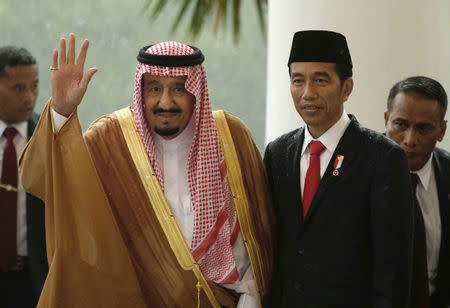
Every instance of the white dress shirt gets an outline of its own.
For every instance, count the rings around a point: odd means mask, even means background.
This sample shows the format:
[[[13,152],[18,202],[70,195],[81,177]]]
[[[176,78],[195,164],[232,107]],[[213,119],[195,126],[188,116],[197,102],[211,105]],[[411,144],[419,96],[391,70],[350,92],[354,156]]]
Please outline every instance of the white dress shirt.
[[[416,195],[418,201],[423,215],[425,228],[427,256],[427,262],[429,282],[429,294],[433,293],[435,289],[434,280],[437,274],[441,241],[441,223],[438,193],[434,169],[432,163],[433,153],[424,166],[420,170],[412,172],[417,174],[420,180],[417,186]]]
[[[17,216],[17,230],[16,234],[17,240],[17,254],[21,256],[28,256],[27,245],[27,235],[26,212],[26,193],[21,183],[21,177],[19,172],[18,177]],[[27,144],[28,136],[28,122],[25,121],[8,125],[0,119],[0,175],[2,174],[3,158],[3,154],[7,141],[3,134],[4,130],[9,126],[13,126],[19,132],[14,137],[13,141],[15,148],[18,162],[21,153]]]
[[[194,218],[195,214],[192,207],[188,183],[187,164],[194,133],[195,120],[193,116],[186,127],[179,135],[172,139],[167,140],[155,133],[153,136],[157,163],[163,175],[164,183],[164,193],[186,241],[190,248],[193,234]],[[236,242],[233,247],[233,254],[240,278],[239,281],[233,284],[222,285],[241,294],[237,308],[259,308],[257,292],[249,259],[240,231]],[[67,118],[55,112],[52,107],[52,113],[54,121],[54,127],[55,131],[59,131]]]
[[[340,140],[351,121],[344,110],[342,114],[338,121],[317,139],[313,138],[310,133],[307,126],[305,126],[305,135],[303,144],[302,149],[300,161],[300,178],[301,192],[303,197],[304,186],[306,174],[309,166],[309,162],[310,158],[308,145],[312,141],[319,141],[325,146],[325,150],[321,153],[320,158],[320,177],[322,177],[337,146]]]

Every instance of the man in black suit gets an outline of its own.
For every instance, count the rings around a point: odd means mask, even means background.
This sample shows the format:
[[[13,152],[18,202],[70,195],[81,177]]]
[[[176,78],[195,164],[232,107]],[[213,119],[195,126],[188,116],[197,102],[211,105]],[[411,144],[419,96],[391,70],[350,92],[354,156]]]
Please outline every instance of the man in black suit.
[[[448,101],[446,93],[441,84],[435,80],[422,76],[413,76],[405,79],[395,84],[390,91],[385,114],[386,135],[398,143],[406,152],[411,172],[418,176],[416,195],[420,213],[423,219],[423,243],[417,243],[417,247],[423,247],[423,268],[414,265],[414,278],[423,271],[425,279],[419,289],[414,289],[414,284],[412,291],[412,301],[415,307],[447,308],[450,304],[450,153],[442,149],[435,147],[437,141],[442,141],[446,130],[446,122],[445,117]],[[416,223],[416,235],[419,231],[420,223]],[[418,298],[422,293],[426,294],[423,300]],[[421,264],[419,260],[413,263]]]
[[[35,58],[25,49],[12,46],[0,47],[0,193],[0,307],[35,307],[48,271],[45,246],[44,205],[39,199],[25,193],[18,175],[18,157],[31,136],[38,121],[39,116],[33,112],[38,93],[38,69]]]
[[[352,64],[345,37],[339,33],[326,31],[300,31],[295,34],[288,64],[290,76],[290,86],[295,108],[307,125],[282,136],[267,145],[264,158],[274,201],[277,225],[274,272],[268,295],[265,299],[265,307],[291,307],[314,308],[347,307],[402,308],[408,305],[411,274],[413,220],[413,204],[409,179],[408,163],[404,151],[385,136],[360,126],[355,117],[346,113],[343,106],[353,89]]]

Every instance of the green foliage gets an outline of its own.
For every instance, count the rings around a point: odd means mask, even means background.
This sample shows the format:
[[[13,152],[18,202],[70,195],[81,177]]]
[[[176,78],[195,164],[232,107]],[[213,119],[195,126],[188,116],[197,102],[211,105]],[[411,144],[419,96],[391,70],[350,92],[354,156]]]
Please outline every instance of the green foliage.
[[[174,0],[146,0],[145,10],[150,12],[150,17],[152,20],[160,16],[164,9],[169,4],[175,4],[179,5],[178,13],[173,21],[172,32],[177,30],[183,18],[189,19],[188,31],[194,38],[198,38],[200,34],[205,28],[205,23],[209,20],[214,17],[214,33],[218,31],[220,25],[227,30],[228,11],[231,10],[231,18],[233,38],[235,43],[239,41],[241,26],[241,9],[243,1],[239,0],[184,0],[180,1]],[[267,0],[254,0],[260,25],[259,27],[264,38],[266,35],[265,16],[264,12],[267,5]]]

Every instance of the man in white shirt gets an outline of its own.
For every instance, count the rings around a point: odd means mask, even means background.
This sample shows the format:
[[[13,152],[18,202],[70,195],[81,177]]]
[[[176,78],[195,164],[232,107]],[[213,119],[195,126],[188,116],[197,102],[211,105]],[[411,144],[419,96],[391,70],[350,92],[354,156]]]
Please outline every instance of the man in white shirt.
[[[295,32],[288,64],[291,93],[295,107],[306,126],[285,134],[268,144],[264,158],[273,197],[277,227],[274,260],[274,273],[265,302],[268,307],[287,307],[320,308],[339,307],[406,308],[408,304],[411,260],[413,207],[410,192],[408,167],[406,156],[400,147],[384,136],[359,125],[354,116],[346,114],[343,103],[349,98],[353,88],[352,63],[346,40],[342,34],[330,31],[312,30]]]
[[[21,163],[24,187],[44,200],[47,208],[47,237],[54,239],[49,246],[50,273],[39,302],[41,308],[57,304],[66,307],[195,307],[258,307],[267,285],[271,269],[271,209],[263,162],[248,130],[238,118],[226,112],[212,113],[202,53],[198,48],[174,41],[145,46],[139,51],[132,105],[100,118],[82,136],[76,110],[96,69],[83,70],[89,41],[84,41],[75,60],[75,36],[71,33],[66,53],[66,40],[61,38],[59,51],[54,51],[52,61],[52,97],[46,107],[33,137],[24,152]],[[33,154],[41,157],[40,161],[32,161]]]
[[[450,169],[450,153],[436,147],[436,143],[443,140],[447,124],[445,117],[448,101],[446,93],[441,84],[435,80],[424,76],[415,76],[404,79],[395,84],[390,91],[387,102],[387,110],[384,115],[385,119],[386,135],[398,143],[406,151],[411,173],[417,175],[416,197],[419,207],[418,218],[422,215],[425,235],[424,239],[425,243],[416,243],[415,247],[419,249],[422,245],[425,256],[423,265],[420,261],[420,255],[416,257],[413,277],[417,277],[416,284],[412,286],[412,307],[447,308],[450,304]],[[421,271],[425,273],[422,283],[419,278]],[[416,224],[416,235],[419,231],[421,223]],[[425,294],[425,301],[420,298],[421,293]],[[425,303],[419,305],[420,301]],[[419,234],[416,238],[421,238]]]
[[[24,48],[13,46],[2,46],[0,50],[0,173],[1,177],[0,186],[0,300],[2,307],[35,307],[48,270],[45,248],[44,204],[38,199],[26,193],[21,184],[18,174],[18,158],[32,134],[39,117],[33,112],[38,93],[38,69],[35,58]]]

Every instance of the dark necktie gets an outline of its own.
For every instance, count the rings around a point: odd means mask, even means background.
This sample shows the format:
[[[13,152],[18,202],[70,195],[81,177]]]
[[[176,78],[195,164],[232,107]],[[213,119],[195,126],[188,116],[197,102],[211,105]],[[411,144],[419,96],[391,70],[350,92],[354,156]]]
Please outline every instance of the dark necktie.
[[[17,208],[17,196],[18,176],[17,159],[15,147],[13,143],[13,139],[17,132],[15,128],[11,127],[7,127],[3,134],[7,140],[3,154],[2,173],[1,177],[0,198],[1,202],[0,211],[0,248],[1,252],[0,257],[0,268],[6,270],[10,268],[15,264],[16,258],[16,230]]]
[[[303,217],[305,218],[320,182],[320,154],[325,150],[325,146],[319,141],[311,141],[308,146],[310,154],[309,166],[306,174],[304,187],[303,198]]]
[[[417,185],[419,182],[419,178],[417,174],[411,172],[411,181],[416,213],[415,225],[414,240],[413,270],[411,298],[411,307],[416,308],[426,308],[430,307],[429,303],[428,280],[426,245],[426,240],[424,220],[420,206],[416,196]]]

